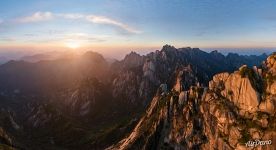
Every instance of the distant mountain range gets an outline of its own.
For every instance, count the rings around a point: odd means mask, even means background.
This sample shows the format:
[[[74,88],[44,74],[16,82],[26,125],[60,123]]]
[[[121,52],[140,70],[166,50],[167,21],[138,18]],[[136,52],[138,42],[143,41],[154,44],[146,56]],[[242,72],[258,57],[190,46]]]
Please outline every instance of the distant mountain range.
[[[28,57],[23,57],[22,60],[14,61],[10,61],[0,66],[0,102],[1,106],[0,121],[0,145],[22,149],[57,149],[97,149],[122,147],[120,140],[129,134],[133,134],[132,130],[138,122],[143,122],[139,118],[143,120],[146,108],[148,108],[146,114],[151,115],[150,111],[157,108],[157,101],[166,95],[171,97],[170,89],[174,89],[179,92],[176,96],[183,91],[187,91],[194,87],[201,90],[209,86],[213,76],[219,73],[226,72],[232,73],[243,65],[247,65],[250,68],[257,66],[263,68],[264,62],[268,56],[264,54],[259,56],[254,55],[246,56],[230,53],[226,56],[216,51],[208,53],[196,48],[176,48],[166,44],[162,49],[145,55],[140,55],[134,52],[129,53],[123,60],[107,60],[101,55],[95,52],[87,52],[81,56],[71,55],[64,57],[55,57],[47,55],[36,55]],[[151,142],[161,142],[150,138],[153,138],[145,134],[146,141],[142,141],[141,144],[145,142],[153,146],[152,149],[159,149],[162,144],[154,144]],[[159,130],[149,131],[145,128],[145,132],[155,136],[159,136]],[[139,145],[128,143],[128,147],[139,149]],[[191,99],[191,103],[195,98],[201,97],[201,93],[197,93],[197,97]],[[135,135],[135,139],[131,139],[131,143],[137,141]],[[173,142],[169,141],[169,146],[173,146]],[[197,105],[191,104],[192,107],[200,107]],[[198,108],[188,108],[194,111]],[[165,89],[166,94],[162,95]],[[140,128],[138,124],[135,128]],[[186,146],[181,148],[191,148]],[[149,147],[140,147],[146,149]],[[170,109],[172,112],[175,108]],[[173,130],[179,132],[181,130]]]

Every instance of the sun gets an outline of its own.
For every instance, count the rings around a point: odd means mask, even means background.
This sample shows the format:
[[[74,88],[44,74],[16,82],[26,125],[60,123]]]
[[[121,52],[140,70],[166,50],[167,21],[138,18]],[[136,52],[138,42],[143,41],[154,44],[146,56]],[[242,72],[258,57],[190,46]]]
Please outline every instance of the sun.
[[[75,41],[69,41],[65,43],[65,46],[72,49],[76,49],[80,47],[81,46],[79,42]]]

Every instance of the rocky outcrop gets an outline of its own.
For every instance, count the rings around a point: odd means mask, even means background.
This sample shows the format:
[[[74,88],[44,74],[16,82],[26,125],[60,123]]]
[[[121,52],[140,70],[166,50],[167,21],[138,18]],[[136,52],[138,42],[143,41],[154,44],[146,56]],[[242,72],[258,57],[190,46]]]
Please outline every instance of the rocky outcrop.
[[[268,71],[268,73],[271,73],[273,77],[274,76],[276,75],[276,55],[274,52],[274,54],[268,57],[266,63],[265,63],[267,67]]]
[[[268,57],[266,61],[263,65],[263,76],[262,76],[264,83],[264,87],[263,96],[262,94],[263,99],[260,105],[259,104],[259,109],[264,112],[266,112],[272,115],[273,114],[275,114],[276,100],[276,81],[275,83],[276,77],[276,53],[274,53],[274,54]]]
[[[197,90],[202,92],[205,90],[197,87],[195,87],[188,92],[189,98],[187,101],[183,102],[179,96],[177,92],[170,92],[165,95],[156,95],[153,99],[146,113],[139,122],[132,133],[125,139],[124,139],[117,144],[107,149],[186,149],[199,148],[201,144],[205,142],[206,137],[202,136],[203,129],[202,126],[203,121],[199,112],[199,103],[201,103],[201,95],[196,93]]]
[[[269,142],[273,144],[259,145],[258,149],[274,149],[273,143],[276,143],[276,123],[274,103],[275,96],[267,85],[267,74],[273,70],[270,65],[266,65],[256,69],[263,73],[252,74],[254,69],[250,69],[246,66],[242,66],[239,71],[232,73],[222,73],[215,75],[209,83],[209,88],[200,86],[202,85],[190,86],[189,90],[184,90],[179,82],[182,80],[182,74],[178,75],[176,84],[172,90],[166,94],[159,92],[155,96],[146,112],[130,135],[116,144],[106,149],[122,150],[127,149],[176,149],[180,150],[189,149],[208,149],[212,150],[219,149],[224,149],[228,150],[237,149],[246,149],[250,148],[250,141],[258,140]],[[265,64],[270,64],[270,59],[275,57],[269,57]],[[271,83],[274,84],[276,81],[273,77]],[[259,86],[267,89],[265,90],[260,90]],[[272,100],[268,105],[268,99]],[[271,92],[269,95],[267,91]]]
[[[249,78],[243,78],[240,74],[240,72],[236,72],[231,74],[225,73],[219,74],[214,76],[212,81],[210,81],[209,85],[209,89],[226,98],[233,102],[236,105],[245,112],[249,112],[252,113],[257,111],[259,103],[260,103],[260,93],[254,89],[253,85],[251,83]]]
[[[198,84],[197,78],[194,73],[192,69],[191,65],[187,65],[189,66],[184,66],[180,68],[177,74],[176,82],[174,86],[174,90],[178,91],[178,92],[189,89],[189,87],[196,84],[197,82]]]

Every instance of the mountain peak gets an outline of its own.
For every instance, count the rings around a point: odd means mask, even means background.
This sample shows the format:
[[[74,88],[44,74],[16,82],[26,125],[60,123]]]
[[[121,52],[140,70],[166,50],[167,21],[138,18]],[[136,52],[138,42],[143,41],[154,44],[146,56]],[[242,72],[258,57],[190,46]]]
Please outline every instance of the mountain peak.
[[[125,56],[124,61],[128,61],[135,60],[142,58],[142,56],[134,51],[131,51],[130,53]]]
[[[167,44],[163,46],[161,51],[168,51],[173,50],[177,50],[175,47]]]
[[[211,53],[215,54],[219,53],[218,50],[215,50],[211,51]]]
[[[87,60],[92,60],[96,62],[101,62],[105,61],[104,57],[100,54],[96,52],[90,51],[88,51],[84,53],[81,58]]]

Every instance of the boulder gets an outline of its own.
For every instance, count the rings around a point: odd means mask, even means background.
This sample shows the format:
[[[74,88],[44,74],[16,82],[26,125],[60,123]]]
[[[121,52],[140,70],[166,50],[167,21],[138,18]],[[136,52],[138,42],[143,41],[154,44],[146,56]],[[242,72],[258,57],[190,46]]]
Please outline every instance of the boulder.
[[[259,106],[259,110],[263,112],[265,112],[271,114],[271,115],[275,113],[275,106],[273,102],[272,97],[267,98],[265,101],[263,101],[261,102]]]

